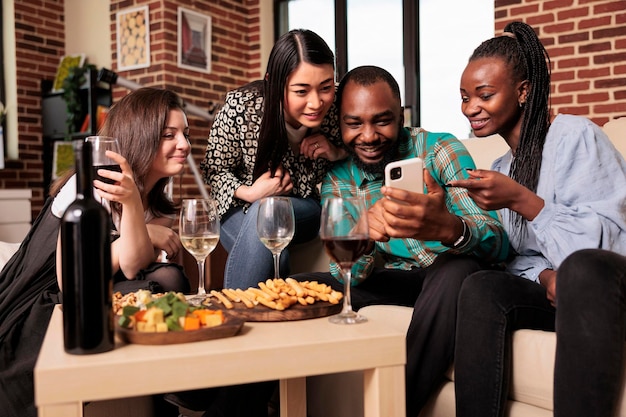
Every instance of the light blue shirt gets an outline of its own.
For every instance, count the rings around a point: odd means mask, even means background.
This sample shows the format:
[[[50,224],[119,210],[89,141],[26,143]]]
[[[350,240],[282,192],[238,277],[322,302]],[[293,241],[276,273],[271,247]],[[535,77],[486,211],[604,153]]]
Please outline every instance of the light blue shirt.
[[[518,254],[507,266],[508,272],[536,281],[540,272],[546,269],[557,270],[563,260],[574,251],[587,248],[602,248],[626,255],[626,162],[599,127],[584,117],[568,115],[558,115],[551,125],[544,145],[540,175],[536,194],[544,200],[545,206],[533,220],[528,222],[527,234],[511,233],[510,209],[500,210],[503,225],[509,234],[512,247]],[[508,175],[512,158],[510,151],[493,163],[492,169]]]

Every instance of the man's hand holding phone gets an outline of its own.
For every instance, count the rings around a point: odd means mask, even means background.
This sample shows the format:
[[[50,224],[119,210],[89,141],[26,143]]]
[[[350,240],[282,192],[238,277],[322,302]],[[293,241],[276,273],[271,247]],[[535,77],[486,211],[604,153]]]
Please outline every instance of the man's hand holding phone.
[[[392,172],[396,163],[387,164],[385,187],[382,191],[386,198],[381,201],[386,234],[390,237],[401,238],[413,238],[421,240],[447,241],[456,231],[459,222],[457,217],[449,212],[445,203],[445,190],[432,178],[428,172],[424,172],[422,162],[418,181],[420,186],[419,191],[415,191],[415,181],[411,182],[404,165],[402,170],[405,177],[392,178]],[[410,165],[414,170],[416,165],[421,164],[411,160],[401,161],[402,162],[412,161]],[[424,194],[424,182],[428,191]]]
[[[424,166],[422,158],[413,158],[404,160],[391,162],[385,166],[385,186],[402,189],[410,192],[423,193],[423,172]]]

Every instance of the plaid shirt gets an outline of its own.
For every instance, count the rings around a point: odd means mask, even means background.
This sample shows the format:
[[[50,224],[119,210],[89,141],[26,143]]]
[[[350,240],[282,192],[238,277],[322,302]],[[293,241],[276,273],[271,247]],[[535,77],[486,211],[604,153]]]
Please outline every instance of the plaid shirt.
[[[421,268],[431,265],[439,253],[448,252],[470,254],[486,261],[497,262],[503,261],[507,257],[509,244],[508,238],[495,212],[488,212],[479,208],[463,188],[446,188],[446,206],[450,212],[464,219],[471,230],[471,241],[457,251],[443,245],[437,241],[422,241],[410,238],[403,239],[393,238],[388,242],[376,242],[372,253],[364,256],[353,267],[353,285],[362,282],[369,274],[373,266],[375,253],[381,254],[387,268],[408,270],[415,267]],[[442,186],[452,180],[466,178],[464,168],[474,169],[475,165],[464,145],[450,134],[428,132],[420,128],[405,128],[400,132],[398,161],[418,156],[423,159],[425,167],[434,179]],[[328,172],[322,184],[321,193],[322,202],[331,197],[359,196],[364,198],[368,209],[383,196],[380,191],[383,181],[383,174],[369,174],[357,167],[352,156],[337,164]],[[331,263],[330,270],[335,277],[340,277],[338,265]]]

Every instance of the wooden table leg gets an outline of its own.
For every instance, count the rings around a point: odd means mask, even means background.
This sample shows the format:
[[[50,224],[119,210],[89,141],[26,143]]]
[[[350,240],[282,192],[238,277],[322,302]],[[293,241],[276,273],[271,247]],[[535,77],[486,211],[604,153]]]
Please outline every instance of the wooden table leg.
[[[405,373],[404,366],[393,366],[364,370],[364,417],[405,417],[406,413],[405,408]]]
[[[306,377],[305,377],[280,380],[279,388],[280,400],[280,417],[306,417]]]
[[[42,406],[38,407],[38,417],[83,417],[83,404],[79,402],[80,403],[71,403],[54,405],[50,405]]]

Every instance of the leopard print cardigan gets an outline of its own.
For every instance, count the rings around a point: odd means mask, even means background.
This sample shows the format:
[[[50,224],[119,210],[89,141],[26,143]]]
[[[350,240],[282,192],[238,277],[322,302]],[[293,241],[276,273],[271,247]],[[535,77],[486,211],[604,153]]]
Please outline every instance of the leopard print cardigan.
[[[263,111],[264,98],[262,94],[262,81],[258,80],[227,93],[223,107],[219,110],[213,122],[209,135],[205,156],[200,166],[205,181],[210,187],[211,194],[218,203],[218,210],[221,218],[231,208],[243,206],[246,212],[251,203],[233,197],[235,190],[242,185],[252,186],[253,180],[253,173],[256,159],[258,140]],[[318,185],[333,162],[321,158],[312,160],[300,155],[296,156],[288,146],[281,163],[289,171],[293,184],[292,196],[319,199]],[[336,146],[343,146],[338,123],[338,111],[334,102],[320,127],[320,132]]]

